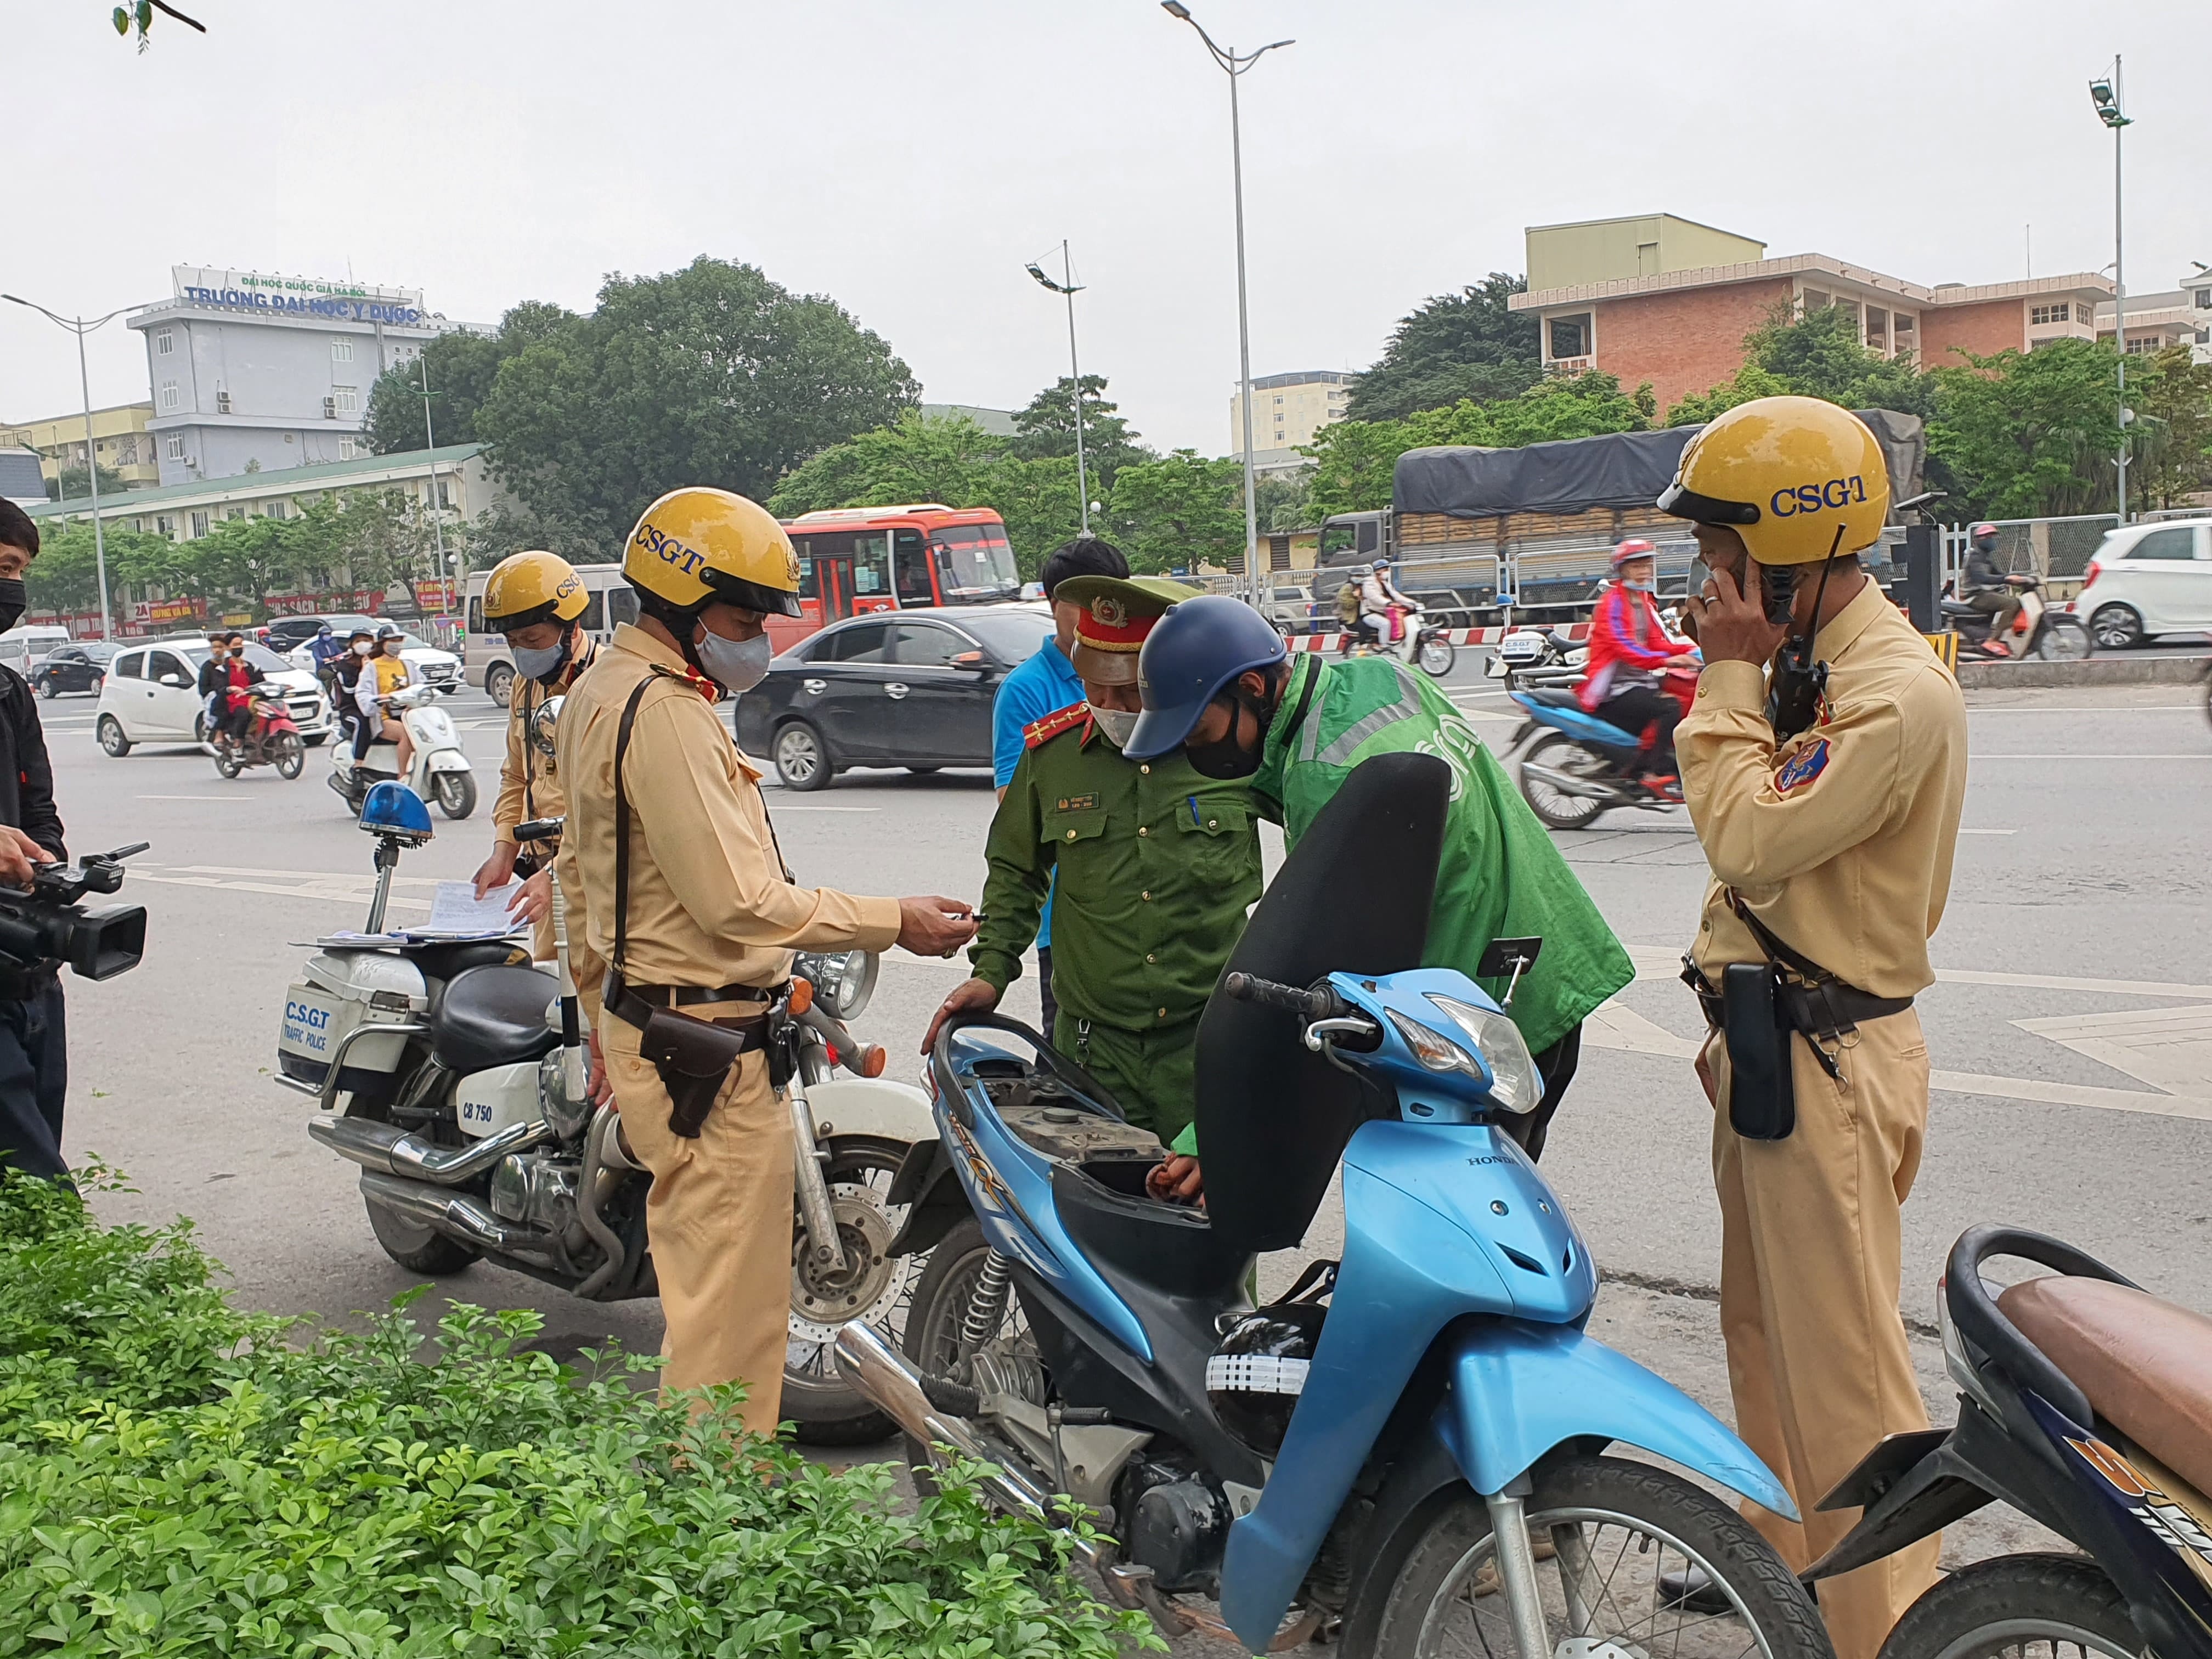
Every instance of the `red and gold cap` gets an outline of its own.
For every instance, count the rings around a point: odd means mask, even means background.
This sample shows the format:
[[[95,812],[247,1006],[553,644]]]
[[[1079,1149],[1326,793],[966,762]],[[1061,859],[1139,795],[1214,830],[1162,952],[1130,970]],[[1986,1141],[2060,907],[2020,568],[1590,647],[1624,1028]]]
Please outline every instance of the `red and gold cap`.
[[[1064,580],[1054,590],[1054,603],[1071,603],[1081,608],[1076,626],[1073,663],[1079,679],[1103,685],[1134,684],[1138,677],[1138,655],[1146,636],[1163,615],[1176,603],[1195,596],[1200,590],[1167,579],[1154,577],[1118,578],[1103,575],[1082,575]]]

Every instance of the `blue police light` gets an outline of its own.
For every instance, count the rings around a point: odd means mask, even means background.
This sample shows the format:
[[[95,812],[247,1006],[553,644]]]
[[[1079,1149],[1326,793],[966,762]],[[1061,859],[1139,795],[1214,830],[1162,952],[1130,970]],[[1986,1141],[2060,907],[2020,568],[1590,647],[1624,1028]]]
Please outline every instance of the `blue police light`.
[[[384,781],[373,786],[367,794],[359,819],[359,828],[374,834],[389,836],[419,845],[434,837],[432,822],[428,805],[407,786],[395,781]]]

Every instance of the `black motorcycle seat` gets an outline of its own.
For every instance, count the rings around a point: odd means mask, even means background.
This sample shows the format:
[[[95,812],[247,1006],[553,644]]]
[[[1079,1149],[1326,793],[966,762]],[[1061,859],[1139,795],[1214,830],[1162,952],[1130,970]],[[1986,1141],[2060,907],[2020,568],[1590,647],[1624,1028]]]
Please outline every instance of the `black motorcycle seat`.
[[[557,1043],[557,1034],[546,1024],[547,1006],[559,994],[556,980],[534,968],[489,964],[468,969],[453,980],[430,1019],[432,1056],[440,1065],[459,1074],[540,1057]]]
[[[1091,1257],[1150,1287],[1174,1296],[1225,1301],[1238,1291],[1254,1258],[1218,1240],[1205,1212],[1194,1207],[1121,1194],[1075,1168],[1062,1164],[1052,1171],[1054,1208],[1072,1238]]]
[[[2129,1286],[2085,1277],[2053,1276],[2031,1279],[2006,1289],[1997,1298],[1998,1310],[2086,1395],[2098,1413],[2200,1492],[2212,1492],[2212,1319]]]
[[[1517,690],[1517,695],[1531,702],[1548,707],[1580,708],[1577,693],[1571,689],[1560,687],[1537,687]]]
[[[1972,603],[1964,600],[1946,598],[1941,601],[1942,614],[1949,617],[1978,617],[1983,615]]]
[[[1553,628],[1545,636],[1552,646],[1564,653],[1580,648],[1579,643],[1570,637],[1565,630]]]
[[[402,951],[430,981],[450,981],[471,969],[485,966],[525,966],[529,960],[529,951],[517,941],[475,940],[410,945]]]

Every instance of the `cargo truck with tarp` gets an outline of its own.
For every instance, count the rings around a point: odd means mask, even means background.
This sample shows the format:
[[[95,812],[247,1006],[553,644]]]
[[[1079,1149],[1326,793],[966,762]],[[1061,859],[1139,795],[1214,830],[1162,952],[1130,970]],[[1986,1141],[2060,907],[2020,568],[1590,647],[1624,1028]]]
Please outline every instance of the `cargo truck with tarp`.
[[[1659,512],[1653,503],[1673,479],[1683,449],[1700,427],[1686,426],[1496,448],[1441,446],[1408,450],[1395,463],[1391,507],[1332,516],[1324,520],[1314,584],[1316,599],[1337,586],[1328,572],[1389,559],[1399,586],[1432,610],[1455,612],[1455,622],[1469,624],[1493,622],[1510,605],[1526,620],[1559,623],[1586,616],[1607,578],[1609,550],[1626,536],[1643,536],[1657,544],[1662,598],[1677,596],[1694,548],[1687,523]],[[1920,495],[1926,447],[1923,422],[1913,415],[1878,410],[1856,411],[1875,434],[1887,459],[1893,503]],[[1903,529],[1892,528],[1869,558],[1884,567]]]

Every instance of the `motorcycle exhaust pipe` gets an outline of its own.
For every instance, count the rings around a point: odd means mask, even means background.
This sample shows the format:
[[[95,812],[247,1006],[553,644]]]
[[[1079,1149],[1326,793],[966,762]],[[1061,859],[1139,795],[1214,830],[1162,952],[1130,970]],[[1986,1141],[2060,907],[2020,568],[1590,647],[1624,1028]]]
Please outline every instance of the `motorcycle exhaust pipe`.
[[[967,1457],[997,1466],[998,1472],[981,1482],[986,1495],[1004,1508],[1026,1511],[1051,1522],[1051,1507],[1046,1495],[1003,1457],[985,1446],[967,1419],[939,1411],[927,1397],[924,1376],[867,1325],[856,1321],[840,1328],[834,1345],[838,1369],[844,1380],[890,1416],[910,1437],[921,1445],[946,1444]],[[1088,1540],[1076,1540],[1074,1551],[1088,1565],[1102,1566],[1100,1547]]]
[[[545,1255],[550,1251],[550,1241],[540,1233],[501,1221],[471,1198],[435,1187],[373,1170],[365,1170],[359,1182],[363,1195],[441,1233],[480,1249],[496,1252]]]
[[[308,1121],[309,1135],[347,1158],[378,1174],[441,1186],[459,1185],[490,1169],[507,1155],[526,1150],[551,1137],[551,1128],[542,1118],[514,1126],[461,1148],[443,1147],[392,1125],[366,1119],[319,1117]]]

